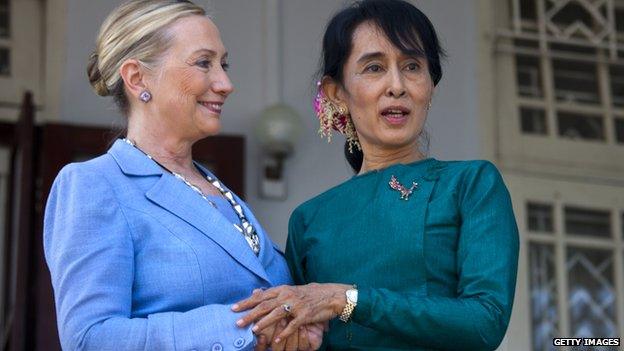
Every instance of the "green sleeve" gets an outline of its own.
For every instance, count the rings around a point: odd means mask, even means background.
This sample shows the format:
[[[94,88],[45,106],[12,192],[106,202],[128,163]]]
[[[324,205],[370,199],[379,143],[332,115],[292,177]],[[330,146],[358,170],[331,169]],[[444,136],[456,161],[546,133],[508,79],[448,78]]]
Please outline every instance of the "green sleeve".
[[[307,283],[304,278],[305,264],[303,259],[304,253],[299,245],[303,241],[301,237],[304,232],[304,223],[299,211],[295,210],[291,216],[289,222],[289,227],[285,253],[288,266],[289,266],[293,280],[295,285],[302,285]]]
[[[459,345],[466,350],[494,350],[503,339],[510,317],[515,287],[519,246],[518,233],[509,194],[496,168],[490,163],[481,163],[479,168],[468,175],[458,195],[462,220],[459,237],[457,255],[458,286],[456,298],[425,296],[407,292],[399,292],[363,286],[359,288],[358,303],[353,316],[354,322],[406,340],[410,340],[423,347],[440,349],[457,350]]]

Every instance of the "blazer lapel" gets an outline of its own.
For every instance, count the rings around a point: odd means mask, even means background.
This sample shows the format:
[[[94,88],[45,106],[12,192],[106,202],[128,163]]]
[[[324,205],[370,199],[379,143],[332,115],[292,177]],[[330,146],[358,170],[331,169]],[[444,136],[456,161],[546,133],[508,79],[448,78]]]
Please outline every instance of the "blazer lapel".
[[[218,210],[211,207],[208,203],[181,181],[169,174],[164,174],[146,194],[147,198],[196,228],[219,245],[241,264],[264,280],[269,281],[265,271],[260,262],[248,245],[241,233],[236,230],[233,226]]]
[[[185,184],[167,172],[134,147],[121,140],[117,140],[108,152],[116,161],[125,174],[135,176],[161,176],[156,182],[145,194],[149,200],[193,226],[224,249],[232,257],[242,265],[261,278],[270,283],[261,262],[249,247],[245,239],[219,211],[211,206],[203,199]],[[249,213],[245,207],[246,215]]]
[[[273,243],[269,236],[268,236],[259,222],[251,210],[245,202],[237,195],[227,187],[227,185],[222,183],[223,186],[233,194],[237,202],[242,206],[244,214],[256,230],[258,234],[261,241],[260,251],[258,257],[263,264],[268,264],[270,259],[273,248]],[[218,178],[204,166],[196,162],[196,166],[200,168],[204,173],[209,175],[215,178]]]

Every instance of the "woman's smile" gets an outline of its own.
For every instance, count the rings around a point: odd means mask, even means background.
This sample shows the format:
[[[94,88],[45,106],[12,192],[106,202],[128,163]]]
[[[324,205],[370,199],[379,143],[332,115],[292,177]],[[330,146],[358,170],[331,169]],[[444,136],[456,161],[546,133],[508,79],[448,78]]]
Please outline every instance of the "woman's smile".
[[[219,118],[221,113],[223,104],[224,103],[220,102],[199,101],[198,100],[198,104],[205,110],[210,114],[215,116]]]

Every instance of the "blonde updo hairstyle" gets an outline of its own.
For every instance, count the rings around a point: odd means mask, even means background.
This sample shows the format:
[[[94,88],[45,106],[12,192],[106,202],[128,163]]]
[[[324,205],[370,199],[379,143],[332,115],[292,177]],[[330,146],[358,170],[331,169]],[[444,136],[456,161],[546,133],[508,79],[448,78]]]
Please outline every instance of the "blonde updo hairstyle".
[[[101,96],[113,96],[115,102],[124,115],[128,114],[130,106],[124,88],[124,83],[119,71],[122,64],[129,59],[136,59],[148,69],[152,69],[157,61],[171,45],[172,39],[166,28],[180,18],[195,15],[206,16],[206,11],[201,7],[187,0],[131,0],[121,5],[111,12],[102,25],[97,38],[96,48],[89,58],[87,68],[88,79],[96,93]]]

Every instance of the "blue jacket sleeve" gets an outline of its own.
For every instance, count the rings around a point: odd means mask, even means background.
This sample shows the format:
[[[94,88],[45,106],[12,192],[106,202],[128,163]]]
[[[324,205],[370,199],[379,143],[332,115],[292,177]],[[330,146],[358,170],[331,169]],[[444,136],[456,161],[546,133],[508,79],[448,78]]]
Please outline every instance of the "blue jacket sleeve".
[[[228,305],[210,304],[186,312],[170,311],[149,315],[145,318],[131,318],[134,268],[134,258],[132,234],[122,207],[116,197],[114,189],[103,176],[71,164],[63,169],[55,181],[48,199],[44,223],[44,249],[54,288],[59,335],[64,350],[206,350],[241,350],[252,349],[255,342],[251,328],[241,329],[234,325],[240,314],[233,313]]]

